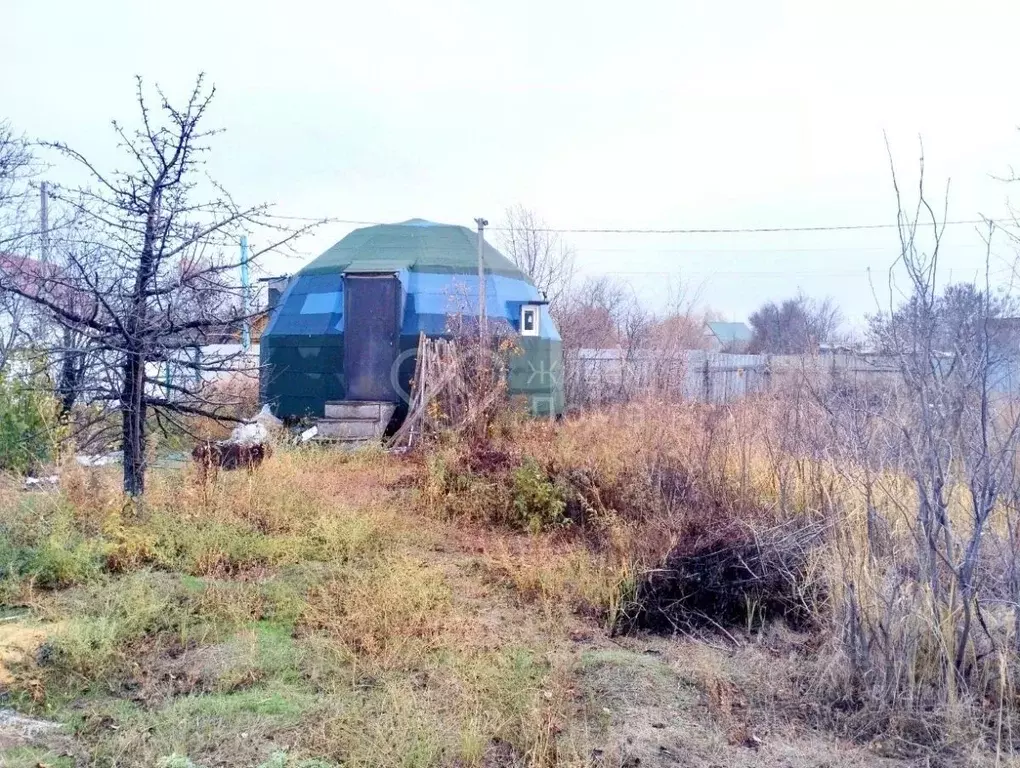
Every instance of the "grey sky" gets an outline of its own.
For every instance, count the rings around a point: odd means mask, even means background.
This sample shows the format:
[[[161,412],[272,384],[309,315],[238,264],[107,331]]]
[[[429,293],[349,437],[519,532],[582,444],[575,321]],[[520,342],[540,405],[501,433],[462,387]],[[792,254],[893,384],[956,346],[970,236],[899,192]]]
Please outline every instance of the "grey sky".
[[[1002,217],[1011,188],[990,178],[1020,164],[1020,102],[1015,89],[1015,36],[1020,27],[1020,2],[762,2],[436,2],[428,3],[192,2],[159,3],[4,0],[0,30],[5,65],[0,73],[0,114],[32,136],[62,139],[103,162],[115,159],[108,120],[134,118],[132,76],[137,73],[183,97],[198,70],[204,70],[220,91],[210,120],[228,131],[216,141],[211,171],[245,202],[272,201],[286,214],[388,222],[414,217],[468,224],[479,214],[496,223],[508,205],[523,202],[555,226],[570,228],[682,228],[805,226],[891,222],[894,212],[882,133],[886,129],[905,177],[914,178],[918,133],[924,136],[931,190],[937,198],[951,175],[950,218]],[[585,274],[621,273],[652,305],[663,302],[667,286],[685,280],[702,285],[701,301],[739,320],[761,301],[803,291],[835,298],[852,319],[875,308],[865,271],[871,265],[880,280],[895,254],[895,232],[889,231],[751,235],[568,235]],[[983,265],[983,245],[972,227],[954,227],[943,262],[955,277],[972,278]],[[309,257],[342,237],[351,227],[332,224],[302,246]],[[1013,250],[1004,240],[997,246],[993,273],[1008,278]],[[276,263],[271,268],[294,272],[298,263]]]

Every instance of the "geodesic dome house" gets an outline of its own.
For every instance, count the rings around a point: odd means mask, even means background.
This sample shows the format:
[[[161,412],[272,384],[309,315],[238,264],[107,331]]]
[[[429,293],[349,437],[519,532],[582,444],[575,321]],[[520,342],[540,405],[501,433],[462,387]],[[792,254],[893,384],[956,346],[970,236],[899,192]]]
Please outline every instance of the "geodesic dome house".
[[[323,416],[326,402],[361,401],[402,404],[409,390],[420,332],[430,337],[450,336],[460,322],[476,323],[479,291],[477,233],[463,227],[414,219],[398,224],[371,226],[355,230],[309,264],[291,280],[274,310],[260,343],[262,397],[280,417]],[[526,397],[533,414],[554,415],[563,412],[561,340],[542,296],[528,277],[486,242],[483,251],[487,323],[498,324],[515,335],[522,353],[510,358],[509,393]]]

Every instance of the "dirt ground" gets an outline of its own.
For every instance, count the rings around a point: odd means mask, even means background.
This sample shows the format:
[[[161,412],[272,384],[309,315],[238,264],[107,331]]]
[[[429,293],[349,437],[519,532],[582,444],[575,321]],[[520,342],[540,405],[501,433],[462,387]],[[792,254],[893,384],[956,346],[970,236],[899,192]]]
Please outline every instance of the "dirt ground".
[[[44,628],[28,626],[20,616],[9,616],[0,621],[0,688],[10,685],[13,681],[14,677],[9,667],[24,661],[26,656],[31,656],[35,651],[45,640],[48,631]]]

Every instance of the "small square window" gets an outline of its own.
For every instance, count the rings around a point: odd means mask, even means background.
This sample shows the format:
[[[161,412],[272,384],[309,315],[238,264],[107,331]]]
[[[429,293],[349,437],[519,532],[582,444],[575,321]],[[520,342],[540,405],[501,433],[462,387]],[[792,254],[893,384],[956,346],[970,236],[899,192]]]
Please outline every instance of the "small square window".
[[[539,336],[539,308],[534,305],[526,305],[522,307],[520,329],[521,335],[530,336]]]
[[[300,310],[300,314],[320,314],[335,313],[339,311],[341,299],[341,294],[338,290],[333,292],[317,293],[307,294]]]

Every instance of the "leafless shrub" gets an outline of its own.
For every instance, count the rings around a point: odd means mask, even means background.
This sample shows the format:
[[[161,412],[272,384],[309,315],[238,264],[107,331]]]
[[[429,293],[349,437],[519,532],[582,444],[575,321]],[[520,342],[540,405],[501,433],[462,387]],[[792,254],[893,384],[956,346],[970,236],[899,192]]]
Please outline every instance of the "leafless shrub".
[[[443,434],[474,440],[487,438],[498,420],[513,411],[508,390],[508,375],[513,358],[522,352],[511,327],[503,320],[490,320],[481,328],[476,318],[466,313],[464,296],[449,296],[452,308],[448,316],[446,337],[430,338],[421,333],[415,356],[415,368],[407,405],[408,411],[399,430],[390,439],[390,445],[413,446]]]

